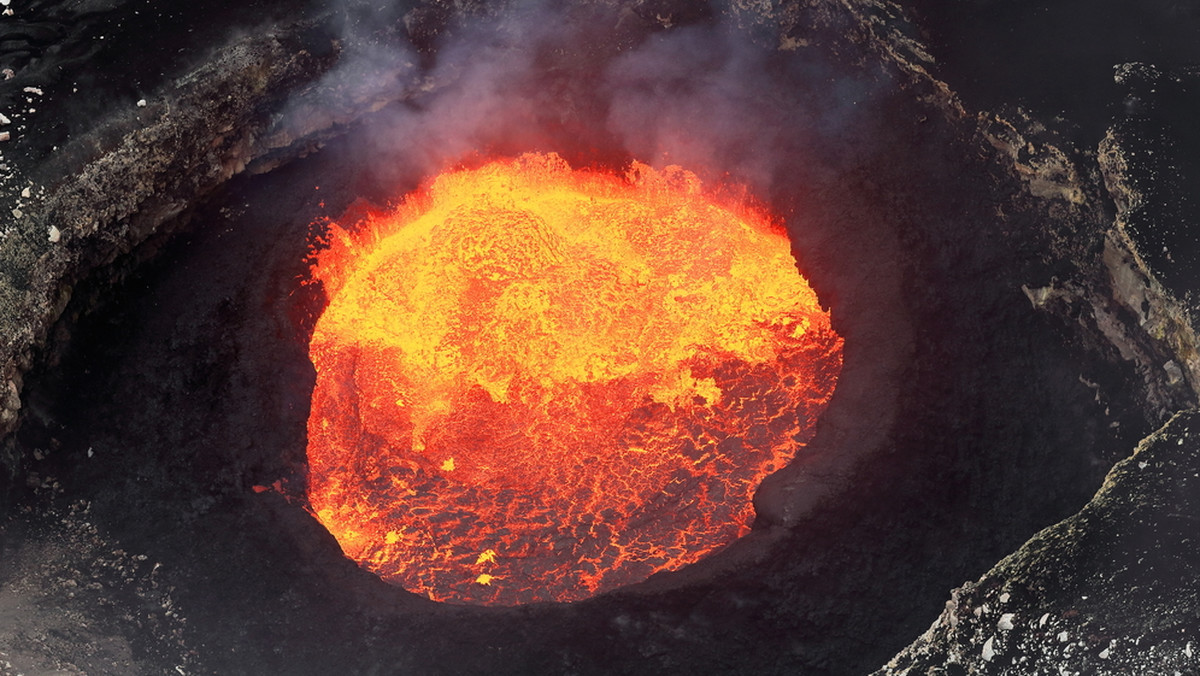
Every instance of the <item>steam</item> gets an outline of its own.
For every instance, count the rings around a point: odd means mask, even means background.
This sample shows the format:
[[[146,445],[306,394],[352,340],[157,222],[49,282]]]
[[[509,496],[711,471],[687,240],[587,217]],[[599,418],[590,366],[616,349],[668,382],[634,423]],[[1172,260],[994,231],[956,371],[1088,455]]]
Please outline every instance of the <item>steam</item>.
[[[390,110],[377,117],[372,126],[372,137],[383,144],[380,149],[387,160],[398,160],[401,165],[411,165],[422,174],[436,172],[475,153],[502,144],[536,144],[539,135],[536,120],[555,103],[537,91],[537,69],[535,59],[544,44],[551,21],[538,21],[526,14],[516,13],[489,24],[478,22],[464,26],[453,41],[441,48],[428,78],[434,90],[407,107]]]
[[[781,145],[786,139],[789,115],[767,74],[766,54],[723,27],[691,27],[651,38],[640,50],[616,58],[607,69],[607,88],[611,102],[606,125],[620,143],[635,156],[649,158],[652,163],[674,163],[712,173],[722,169],[752,184],[767,185],[776,168]]]
[[[637,159],[657,167],[678,163],[710,180],[732,179],[765,194],[782,176],[798,153],[836,143],[846,145],[830,158],[854,152],[849,131],[861,127],[862,113],[881,90],[880,84],[825,62],[814,50],[780,51],[780,38],[765,42],[729,24],[729,11],[712,10],[689,25],[660,30],[672,21],[665,17],[640,18],[628,8],[567,7],[549,2],[515,2],[497,14],[451,19],[432,57],[396,46],[379,46],[364,27],[379,26],[354,8],[347,9],[347,54],[330,77],[364,88],[394,86],[397,72],[421,66],[426,91],[404,103],[374,113],[355,157],[368,158],[386,181],[409,183],[476,156],[513,154],[534,150],[559,152],[578,162]],[[383,9],[382,20],[398,27],[413,17],[394,7]]]

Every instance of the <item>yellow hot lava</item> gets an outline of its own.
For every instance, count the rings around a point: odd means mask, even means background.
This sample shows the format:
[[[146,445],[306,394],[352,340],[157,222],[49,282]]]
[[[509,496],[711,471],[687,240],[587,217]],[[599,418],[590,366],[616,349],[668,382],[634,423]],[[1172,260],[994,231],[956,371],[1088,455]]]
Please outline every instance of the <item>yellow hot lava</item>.
[[[308,426],[309,501],[348,556],[390,581],[436,600],[496,604],[575,600],[696,561],[748,531],[753,491],[765,476],[792,460],[833,391],[841,364],[841,344],[810,287],[797,271],[786,239],[760,210],[706,193],[695,175],[673,166],[661,172],[635,163],[625,177],[571,168],[557,155],[534,154],[441,174],[393,213],[366,213],[355,223],[331,226],[329,247],[319,252],[315,272],[330,298],[309,346],[317,377]]]

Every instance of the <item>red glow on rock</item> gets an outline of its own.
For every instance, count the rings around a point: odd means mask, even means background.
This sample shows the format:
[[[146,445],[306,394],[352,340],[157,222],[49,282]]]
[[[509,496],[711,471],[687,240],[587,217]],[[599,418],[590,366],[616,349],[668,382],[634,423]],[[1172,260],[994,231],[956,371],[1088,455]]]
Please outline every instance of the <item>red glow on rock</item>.
[[[812,435],[812,425],[832,394],[841,365],[841,341],[794,263],[787,240],[760,210],[706,193],[694,175],[675,167],[658,172],[636,163],[625,177],[571,168],[555,155],[528,155],[438,176],[391,214],[364,212],[331,229],[329,247],[319,252],[315,272],[330,298],[309,345],[317,376],[308,426],[309,502],[348,556],[385,579],[436,600],[500,605],[576,600],[694,562],[749,531],[753,492],[765,476],[788,463]]]

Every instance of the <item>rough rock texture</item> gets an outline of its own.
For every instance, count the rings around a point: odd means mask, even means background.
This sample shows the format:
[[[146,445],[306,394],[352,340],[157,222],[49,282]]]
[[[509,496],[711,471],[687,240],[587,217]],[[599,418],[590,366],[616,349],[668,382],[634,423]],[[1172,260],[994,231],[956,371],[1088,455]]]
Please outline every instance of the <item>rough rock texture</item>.
[[[943,613],[923,636],[875,673],[879,676],[954,674],[1129,674],[1182,675],[1200,671],[1200,639],[1197,635],[1200,603],[1200,561],[1196,556],[1200,535],[1195,523],[1200,512],[1200,412],[1181,413],[1139,445],[1133,455],[1114,466],[1094,499],[1079,513],[1042,531],[978,580],[954,590]]]
[[[15,513],[1,524],[0,637],[13,637],[4,657],[23,668],[114,673],[863,673],[883,662],[929,622],[947,588],[982,571],[1043,527],[1080,509],[1112,464],[1175,411],[1196,405],[1195,341],[1182,313],[1156,284],[1120,229],[1122,175],[1116,155],[1101,164],[1018,111],[974,115],[928,72],[928,59],[897,5],[869,0],[733,2],[720,11],[683,2],[580,2],[599,37],[564,45],[487,20],[465,33],[497,63],[539,45],[549,84],[539,88],[488,70],[494,96],[524,113],[515,131],[536,127],[584,158],[588,143],[614,142],[588,113],[609,110],[594,67],[634,56],[665,65],[665,76],[622,82],[652,102],[650,121],[678,112],[652,95],[710,83],[707,58],[760,87],[720,89],[689,112],[700,119],[734,99],[733,141],[716,153],[752,178],[757,194],[786,220],[799,260],[847,339],[846,370],[813,444],[759,490],[757,531],[718,556],[627,590],[575,604],[485,610],[433,604],[357,570],[303,508],[304,428],[312,373],[304,349],[305,292],[298,288],[308,224],[343,209],[365,183],[354,161],[416,112],[430,109],[475,73],[453,53],[456,14],[484,4],[433,0],[396,4],[394,16],[375,17],[369,3],[348,2],[350,38],[318,21],[237,40],[122,119],[103,119],[55,158],[36,161],[37,180],[0,240],[0,351],[6,431],[3,465]],[[704,31],[709,22],[731,25],[771,52],[756,71],[736,69],[750,48]],[[360,58],[398,44],[409,60]],[[421,177],[388,175],[388,191]],[[188,233],[164,244],[167,230]]]
[[[89,519],[86,507],[78,506],[46,515],[54,527],[54,537],[24,539],[9,530],[0,551],[5,561],[4,589],[0,594],[0,674],[7,676],[51,674],[72,676],[101,673],[145,673],[147,659],[189,667],[191,660],[182,639],[185,621],[176,613],[171,592],[158,565],[143,554],[130,554],[111,543]],[[143,608],[136,617],[118,611],[127,602]],[[146,637],[137,646],[130,636]],[[85,569],[79,561],[89,561]]]
[[[1043,531],[981,578],[951,592],[946,611],[923,636],[892,660],[879,674],[1005,673],[1186,674],[1197,670],[1195,637],[1199,628],[1191,522],[1197,513],[1195,477],[1199,468],[1191,428],[1197,414],[1186,411],[1141,443],[1133,456],[1116,465],[1095,497],[1079,514]],[[1137,364],[1137,374],[1146,384],[1145,412],[1152,417],[1196,407],[1197,348],[1190,314],[1149,270],[1130,238],[1130,230],[1140,230],[1143,237],[1157,237],[1152,222],[1169,229],[1178,216],[1178,177],[1164,173],[1177,168],[1168,164],[1174,149],[1159,137],[1146,139],[1141,101],[1127,118],[1109,128],[1096,153],[1096,165],[1116,212],[1105,234],[1098,262],[1084,278],[1056,279],[1044,288],[1022,287],[1035,308],[1078,320],[1091,347]],[[1125,64],[1116,68],[1116,79],[1144,97],[1157,85],[1165,88],[1195,79],[1184,72],[1170,76],[1147,64]],[[1174,263],[1164,247],[1161,262]]]
[[[1193,196],[1200,192],[1200,169],[1193,160],[1200,152],[1200,134],[1191,123],[1195,111],[1200,109],[1200,66],[1166,68],[1147,63],[1125,63],[1114,67],[1114,81],[1124,94],[1122,114],[1109,126],[1101,143],[1099,160],[1104,171],[1105,180],[1118,208],[1120,225],[1139,242],[1142,254],[1163,283],[1174,295],[1195,308],[1194,292],[1200,279],[1200,247],[1194,236],[1197,202]]]
[[[21,193],[11,212],[0,215],[0,419],[0,439],[12,431],[18,416],[23,375],[71,296],[72,287],[92,271],[133,250],[201,198],[244,170],[265,171],[314,149],[340,125],[403,96],[418,85],[405,72],[371,73],[371,87],[318,78],[335,64],[342,45],[326,30],[307,23],[236,41],[199,69],[165,86],[150,103],[110,117],[35,167],[41,185]],[[4,463],[12,473],[17,459],[9,457]],[[10,180],[9,185],[32,185],[32,181]],[[317,108],[308,101],[337,102]]]
[[[1070,157],[1042,125],[1017,111],[1007,119],[995,115],[982,124],[984,138],[998,150],[1025,184],[1031,199],[1039,204],[1047,225],[1041,240],[1044,261],[1073,261],[1076,269],[1061,276],[1054,275],[1045,286],[1021,285],[1034,308],[1080,324],[1078,337],[1093,349],[1133,364],[1145,385],[1144,411],[1148,418],[1163,420],[1175,411],[1196,405],[1200,374],[1200,360],[1195,351],[1195,335],[1185,312],[1151,274],[1124,228],[1130,203],[1128,190],[1114,158],[1117,152],[1109,146],[1095,166],[1090,155]],[[1100,192],[1096,175],[1103,175],[1106,192]],[[1110,215],[1109,198],[1117,205],[1116,219]]]
[[[0,284],[0,373],[9,395],[0,411],[0,432],[12,432],[19,400],[10,395],[21,388],[21,374],[29,368],[34,351],[69,299],[71,286],[95,266],[111,262],[118,255],[129,251],[196,198],[245,168],[246,162],[263,153],[256,141],[270,121],[267,109],[271,98],[290,89],[296,79],[311,77],[317,67],[310,55],[273,37],[237,44],[191,78],[174,86],[150,107],[135,110],[134,119],[109,122],[128,128],[112,148],[100,148],[98,157],[60,179],[58,185],[42,186],[37,196],[18,202],[0,245],[4,276]]]

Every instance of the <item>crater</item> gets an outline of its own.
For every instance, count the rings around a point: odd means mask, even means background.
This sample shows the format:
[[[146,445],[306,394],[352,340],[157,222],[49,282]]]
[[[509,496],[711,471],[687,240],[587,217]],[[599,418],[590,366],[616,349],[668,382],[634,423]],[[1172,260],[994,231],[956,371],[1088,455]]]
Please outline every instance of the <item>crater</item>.
[[[5,496],[16,512],[6,547],[27,552],[86,522],[89,545],[64,567],[100,579],[94,549],[134,557],[121,575],[60,601],[87,609],[123,638],[145,672],[184,667],[188,673],[868,673],[923,631],[944,605],[946,591],[977,576],[1036,531],[1077,511],[1113,464],[1187,396],[1128,354],[1150,354],[1156,340],[1109,294],[1109,304],[1085,302],[1108,293],[1106,265],[1123,259],[1101,187],[1021,120],[979,122],[923,72],[899,35],[874,33],[872,19],[854,5],[821,3],[780,17],[735,9],[696,16],[672,10],[678,22],[581,3],[546,37],[510,14],[446,29],[464,39],[424,35],[412,66],[437,87],[399,94],[399,63],[334,71],[334,78],[270,82],[265,99],[280,115],[241,142],[236,129],[216,134],[207,121],[180,125],[237,160],[171,151],[192,141],[185,133],[155,146],[180,162],[156,169],[160,188],[141,210],[123,211],[128,192],[101,198],[121,227],[95,232],[61,227],[61,242],[30,236],[25,250],[61,262],[63,308],[33,364],[22,372],[21,425],[7,440]],[[573,166],[687,159],[703,181],[729,174],[780,219],[799,266],[845,342],[838,386],[799,458],[762,480],[755,493],[753,529],[717,553],[678,569],[571,603],[459,607],[389,585],[345,556],[304,496],[312,484],[308,458],[310,399],[317,379],[307,351],[323,298],[306,283],[311,223],[339,217],[361,197],[380,205],[418,187],[435,152],[506,154],[555,149]],[[350,73],[388,71],[346,101],[382,97],[359,110],[325,99]],[[482,107],[467,127],[446,128],[443,116],[467,103]],[[671,131],[680,119],[726,131],[707,140]],[[481,98],[463,98],[472,81],[503,85]],[[372,36],[403,41],[399,22]],[[209,184],[189,172],[220,166]],[[517,70],[489,68],[519,56]]]

